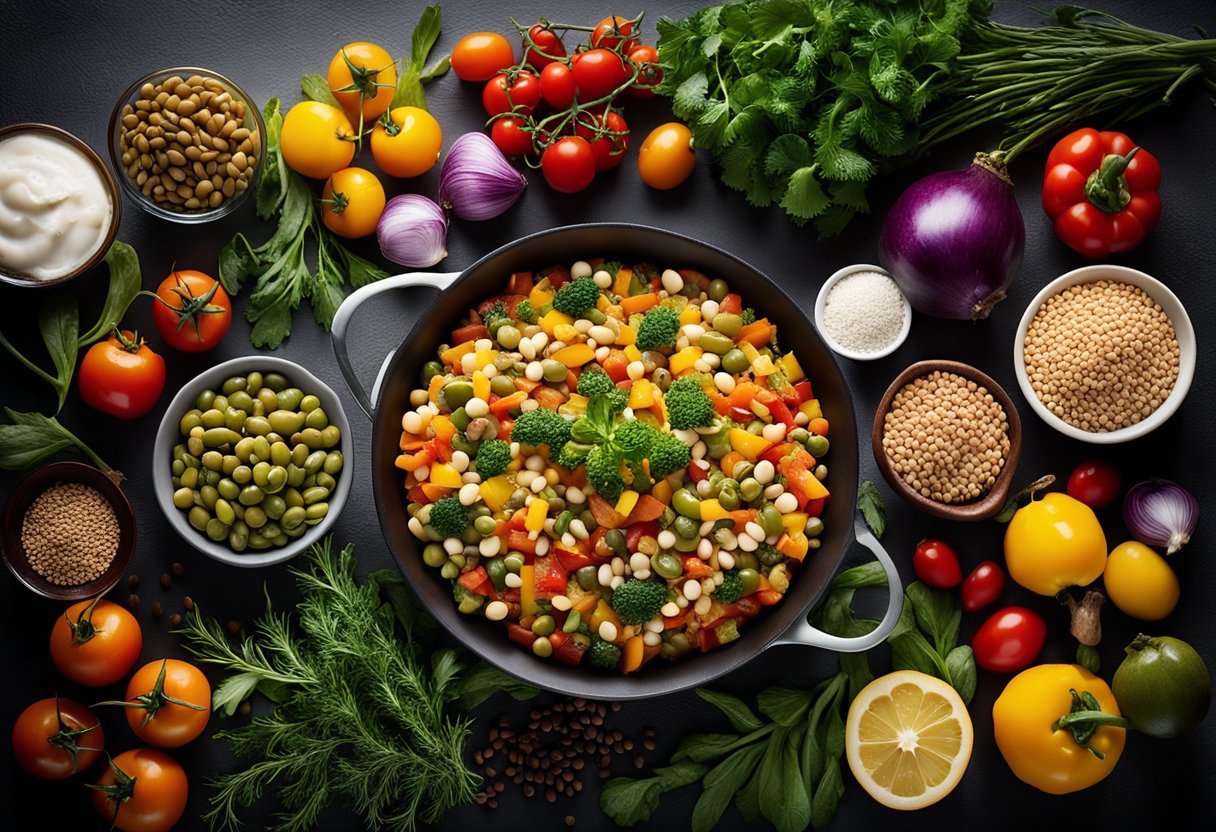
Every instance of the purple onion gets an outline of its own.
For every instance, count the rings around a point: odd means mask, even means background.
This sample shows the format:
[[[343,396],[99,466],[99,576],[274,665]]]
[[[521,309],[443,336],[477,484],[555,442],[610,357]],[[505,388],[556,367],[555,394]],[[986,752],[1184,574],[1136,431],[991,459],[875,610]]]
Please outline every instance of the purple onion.
[[[477,221],[497,217],[513,205],[521,196],[527,184],[526,178],[512,166],[490,137],[481,132],[470,132],[459,137],[450,147],[441,167],[439,193],[440,204],[463,219]]]
[[[1025,245],[1025,227],[1000,151],[990,154],[978,153],[969,169],[936,173],[915,182],[899,197],[885,221],[880,240],[880,262],[890,272],[915,309],[930,316],[976,320],[985,319],[994,306],[1006,297],[1005,290],[1021,266]]]
[[[446,240],[448,221],[445,211],[432,200],[418,194],[403,194],[395,197],[388,201],[378,222],[376,232],[382,254],[388,259],[410,268],[426,268],[434,265],[447,257]]]
[[[1151,479],[1132,486],[1126,494],[1123,507],[1123,516],[1126,527],[1137,540],[1148,545],[1165,547],[1167,555],[1174,553],[1188,542],[1197,524],[1199,512],[1198,502],[1193,495],[1177,484],[1163,479]]]

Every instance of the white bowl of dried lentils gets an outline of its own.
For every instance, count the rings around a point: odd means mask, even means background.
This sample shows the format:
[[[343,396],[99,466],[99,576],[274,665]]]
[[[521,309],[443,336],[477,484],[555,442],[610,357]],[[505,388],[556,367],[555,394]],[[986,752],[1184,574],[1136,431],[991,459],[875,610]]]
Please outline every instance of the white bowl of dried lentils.
[[[1142,272],[1123,266],[1099,264],[1077,268],[1048,283],[1032,300],[1022,318],[1014,341],[1014,366],[1019,386],[1033,411],[1054,429],[1074,439],[1097,444],[1116,444],[1142,437],[1160,426],[1176,411],[1189,391],[1197,361],[1194,329],[1182,303],[1164,283]]]

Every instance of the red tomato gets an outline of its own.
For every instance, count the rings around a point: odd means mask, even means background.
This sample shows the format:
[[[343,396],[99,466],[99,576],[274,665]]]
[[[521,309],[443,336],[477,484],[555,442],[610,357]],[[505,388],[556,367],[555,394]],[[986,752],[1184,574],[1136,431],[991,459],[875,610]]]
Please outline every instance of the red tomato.
[[[563,63],[553,62],[544,67],[540,74],[541,94],[547,104],[555,110],[560,111],[569,109],[573,103],[575,95],[575,81],[570,67]]]
[[[596,172],[603,172],[616,167],[623,160],[629,141],[629,128],[624,118],[618,111],[609,110],[606,115],[600,116],[588,114],[587,118],[595,120],[595,129],[580,121],[576,127],[576,134],[586,140],[590,145],[595,158]]]
[[[1120,495],[1121,475],[1118,469],[1110,463],[1096,460],[1088,460],[1078,465],[1069,478],[1066,491],[1068,495],[1095,509],[1104,507],[1112,503]]]
[[[96,343],[88,350],[79,368],[79,388],[83,401],[93,408],[120,418],[135,419],[147,414],[156,404],[165,385],[165,368],[163,359],[151,350],[142,339],[125,330],[112,332],[106,340]]]
[[[451,51],[451,68],[458,78],[465,81],[486,81],[499,72],[515,64],[513,49],[509,41],[500,34],[488,32],[480,32],[468,35],[461,39]]]
[[[663,73],[658,63],[659,60],[656,47],[648,45],[640,45],[631,50],[628,54],[629,60],[640,68],[633,84],[625,92],[632,97],[642,99],[654,97],[654,88],[662,81]]]
[[[532,134],[524,129],[529,123],[526,119],[513,116],[504,116],[494,120],[491,129],[491,138],[500,151],[506,156],[513,158],[524,155],[533,155],[535,151]]]
[[[189,270],[176,270],[164,279],[156,290],[153,318],[161,338],[173,348],[187,352],[202,352],[215,347],[225,336],[231,323],[232,305],[229,296],[219,282],[201,271]]]
[[[74,604],[55,621],[50,638],[50,653],[56,668],[67,678],[80,684],[97,687],[113,684],[126,675],[142,649],[142,632],[136,619],[123,607],[108,601],[95,599]]]
[[[636,44],[636,40],[627,37],[633,33],[634,23],[618,15],[612,15],[601,20],[594,29],[590,39],[592,46],[609,50],[616,49],[623,41],[625,45],[618,50],[626,55]]]
[[[958,558],[952,547],[940,540],[927,539],[921,541],[916,547],[913,558],[913,565],[916,573],[922,582],[932,587],[943,589],[950,589],[959,585],[962,580],[961,570]]]
[[[961,585],[961,593],[962,609],[967,612],[974,612],[996,601],[1002,593],[1005,585],[1005,576],[1000,566],[993,561],[987,560],[980,563],[967,577]]]
[[[54,697],[40,700],[30,705],[20,714],[13,728],[12,739],[13,754],[21,767],[34,776],[46,780],[58,780],[67,778],[92,765],[104,747],[104,733],[95,714],[87,707],[71,699]]]
[[[173,829],[184,813],[188,797],[188,780],[182,767],[164,752],[149,747],[125,752],[113,758],[108,769],[102,774],[97,785],[103,787],[93,792],[93,804],[97,814],[122,832],[166,832]]]
[[[1046,635],[1046,626],[1042,618],[1032,610],[1022,607],[1010,606],[997,611],[980,627],[973,639],[972,646],[977,663],[983,669],[996,672],[1011,673],[1017,672],[1031,665],[1042,649]]]
[[[547,148],[542,157],[542,172],[549,185],[557,191],[565,193],[574,193],[582,190],[589,186],[593,180],[596,172],[595,156],[589,143],[581,137],[565,135]]]
[[[126,700],[139,706],[125,708],[127,720],[133,732],[145,742],[163,748],[179,747],[199,736],[206,727],[210,716],[211,690],[207,679],[199,669],[190,663],[174,659],[164,659],[146,664],[133,675],[127,687]]]
[[[525,115],[531,114],[541,99],[541,84],[537,76],[525,70],[512,73],[499,73],[489,80],[483,90],[482,98],[483,106],[489,116],[494,116],[506,113]]]
[[[607,96],[625,83],[630,76],[630,72],[621,56],[614,52],[604,48],[597,48],[578,54],[572,64],[572,70],[580,101],[587,103]]]
[[[545,25],[538,23],[530,28],[524,42],[524,63],[529,64],[540,71],[552,64],[555,60],[566,57],[567,53],[559,35],[552,29]]]

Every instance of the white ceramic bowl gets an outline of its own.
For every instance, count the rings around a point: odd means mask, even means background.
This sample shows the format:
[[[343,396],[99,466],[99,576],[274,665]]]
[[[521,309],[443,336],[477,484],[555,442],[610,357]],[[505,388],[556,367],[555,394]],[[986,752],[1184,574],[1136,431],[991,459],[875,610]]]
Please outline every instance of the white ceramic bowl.
[[[200,374],[181,388],[169,405],[157,431],[152,462],[152,478],[158,504],[170,524],[187,543],[217,561],[240,567],[262,567],[287,561],[306,549],[325,535],[341,512],[350,492],[354,465],[353,441],[350,425],[338,396],[328,385],[296,363],[280,358],[264,355],[249,355],[225,361]],[[173,447],[182,441],[179,425],[182,416],[192,408],[200,393],[207,389],[219,390],[225,380],[234,376],[242,376],[256,370],[263,373],[274,372],[282,374],[292,385],[318,397],[330,423],[341,430],[339,449],[343,455],[343,468],[336,478],[336,486],[328,501],[330,509],[323,520],[283,546],[259,551],[234,552],[226,543],[216,543],[189,524],[186,513],[173,505],[172,462]]]
[[[1114,444],[1126,442],[1146,435],[1164,423],[1178,408],[1189,391],[1195,370],[1197,349],[1194,329],[1184,307],[1175,294],[1163,283],[1147,274],[1131,268],[1116,265],[1096,264],[1082,267],[1066,273],[1047,284],[1032,300],[1022,316],[1013,345],[1014,369],[1021,391],[1035,413],[1052,428],[1069,437],[1094,444]],[[1175,330],[1180,350],[1180,361],[1178,377],[1171,393],[1156,411],[1141,421],[1121,429],[1107,432],[1089,432],[1069,424],[1048,410],[1034,393],[1024,367],[1023,346],[1030,323],[1041,306],[1049,297],[1075,285],[1097,281],[1103,279],[1122,282],[1139,287],[1159,304],[1170,320]]]
[[[903,303],[904,313],[902,329],[892,343],[878,351],[872,352],[859,352],[845,348],[836,342],[831,336],[824,325],[824,315],[828,294],[836,283],[848,276],[860,272],[872,271],[891,277],[888,271],[876,265],[864,264],[855,264],[838,270],[825,281],[818,294],[814,310],[814,323],[822,338],[833,351],[844,357],[860,361],[874,360],[889,355],[901,346],[907,338],[911,326],[912,308],[905,294],[900,290],[900,296]]]

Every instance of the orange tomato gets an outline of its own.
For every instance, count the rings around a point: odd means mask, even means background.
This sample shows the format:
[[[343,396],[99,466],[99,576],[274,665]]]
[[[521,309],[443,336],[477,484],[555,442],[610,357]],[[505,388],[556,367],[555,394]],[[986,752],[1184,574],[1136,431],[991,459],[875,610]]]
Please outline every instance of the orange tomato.
[[[71,606],[55,621],[50,638],[50,653],[56,668],[67,678],[79,684],[98,687],[115,683],[127,673],[138,656],[142,646],[142,631],[136,619],[122,606],[105,600],[81,601]]]
[[[188,662],[172,659],[164,659],[146,664],[133,675],[127,688],[126,718],[133,732],[145,742],[164,748],[178,747],[191,741],[202,733],[209,721],[211,706],[211,688],[206,678],[198,668]]]
[[[352,123],[362,122],[367,125],[388,110],[396,89],[397,73],[395,62],[386,50],[379,46],[368,42],[353,42],[345,45],[335,54],[328,68],[327,79],[331,91]]]
[[[302,101],[289,110],[283,121],[280,144],[282,156],[289,167],[306,177],[323,179],[350,165],[355,153],[355,130],[342,110],[331,105],[313,101]]]
[[[386,203],[385,191],[377,177],[368,170],[357,167],[348,167],[333,174],[325,184],[322,196],[322,216],[325,226],[335,234],[348,238],[363,237],[374,233]]]
[[[638,170],[643,181],[652,188],[663,190],[674,188],[684,182],[691,174],[695,166],[696,157],[691,145],[692,137],[688,127],[677,122],[670,122],[655,128],[644,141],[639,151]]]

